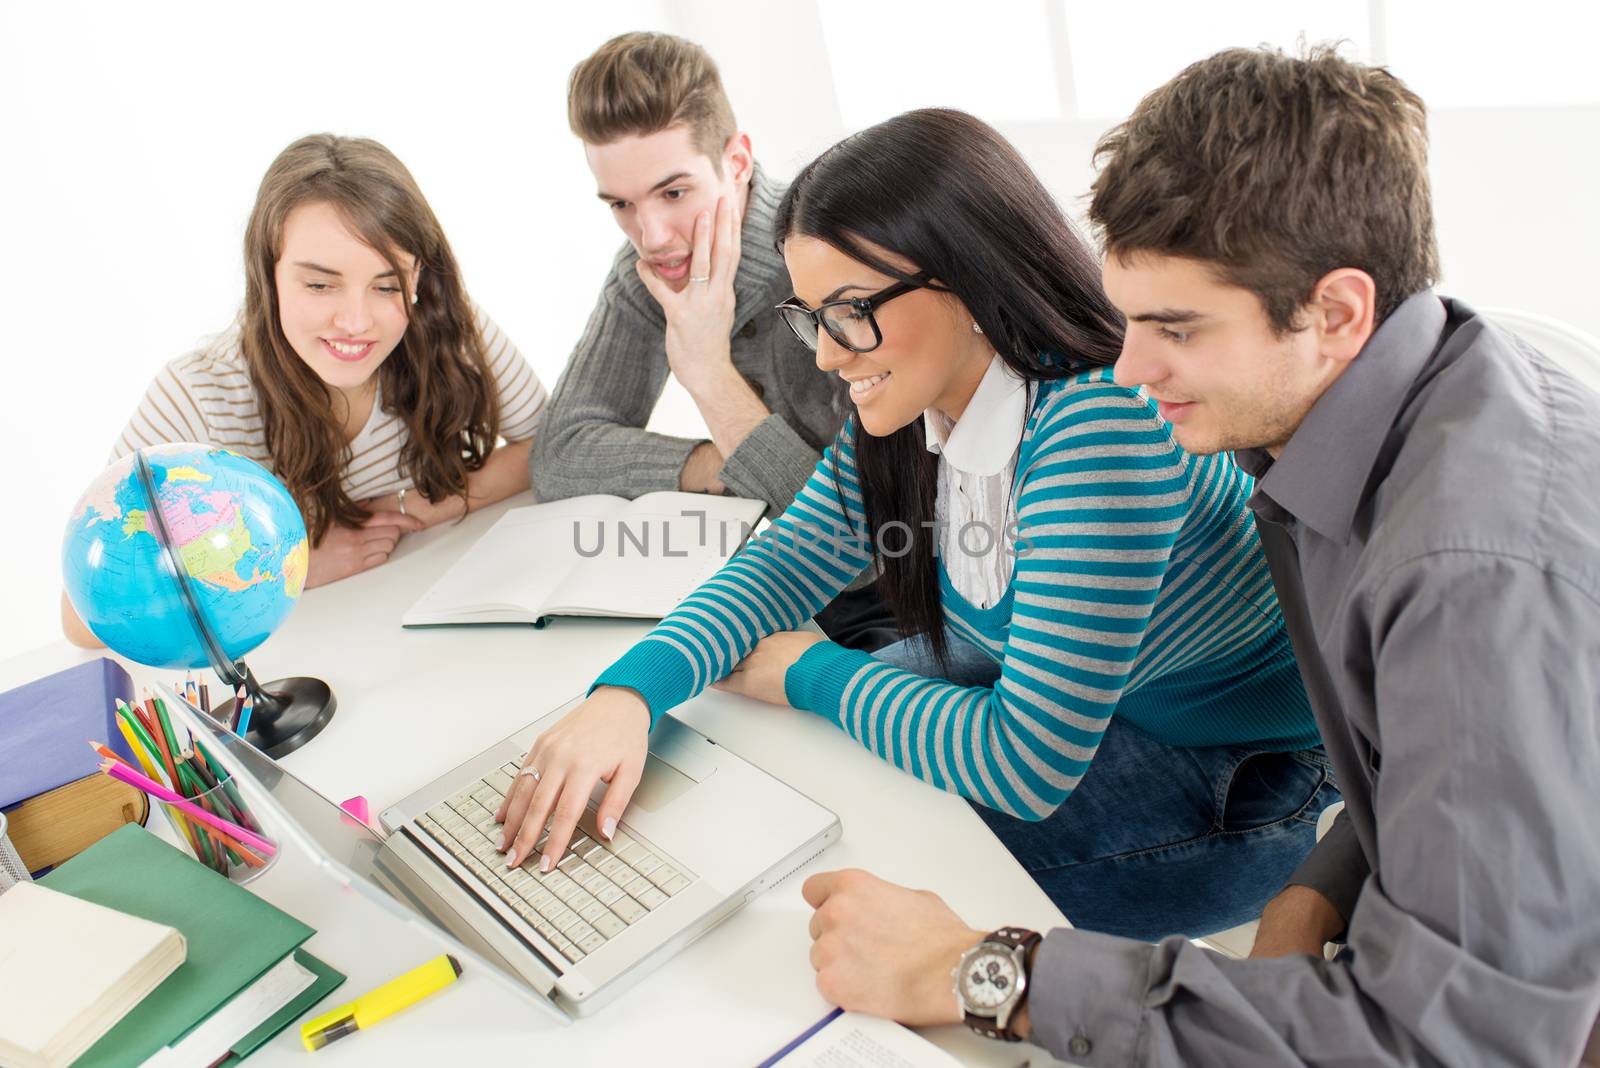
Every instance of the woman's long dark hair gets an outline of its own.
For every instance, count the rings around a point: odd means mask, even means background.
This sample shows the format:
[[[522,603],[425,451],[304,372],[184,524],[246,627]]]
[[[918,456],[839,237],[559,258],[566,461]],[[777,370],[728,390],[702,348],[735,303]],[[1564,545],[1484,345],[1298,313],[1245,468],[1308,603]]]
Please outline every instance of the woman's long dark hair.
[[[780,244],[794,235],[818,239],[879,272],[906,281],[921,271],[959,298],[1007,365],[1026,380],[1054,379],[1113,362],[1121,349],[1124,321],[1102,291],[1099,262],[1015,148],[994,129],[962,111],[923,108],[903,114],[839,141],[801,171],[780,202],[774,227]],[[942,665],[945,649],[933,525],[938,459],[927,451],[921,419],[879,439],[865,433],[855,413],[850,423],[867,529],[881,573],[880,589],[905,635],[924,634]],[[865,242],[913,262],[910,273],[884,261]],[[891,538],[886,555],[875,534],[895,522],[906,524]],[[901,532],[910,528],[911,546],[904,553]]]

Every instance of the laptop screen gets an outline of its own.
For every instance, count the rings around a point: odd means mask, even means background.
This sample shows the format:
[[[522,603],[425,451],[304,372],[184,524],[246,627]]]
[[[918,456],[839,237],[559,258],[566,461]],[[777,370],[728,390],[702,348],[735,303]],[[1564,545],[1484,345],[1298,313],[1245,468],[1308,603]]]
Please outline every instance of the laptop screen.
[[[173,692],[174,703],[193,734],[200,738],[210,753],[217,755],[230,775],[240,775],[269,794],[270,800],[316,847],[319,853],[367,880],[378,882],[375,860],[384,840],[371,829],[342,810],[339,806],[285,770],[282,766],[179,695]],[[264,833],[272,834],[273,828],[267,826]]]
[[[174,714],[247,793],[246,801],[254,807],[268,837],[292,838],[322,869],[393,914],[445,941],[448,951],[462,953],[483,964],[497,982],[554,1019],[564,1019],[554,1005],[533,988],[445,902],[396,859],[383,838],[180,695],[165,686]]]

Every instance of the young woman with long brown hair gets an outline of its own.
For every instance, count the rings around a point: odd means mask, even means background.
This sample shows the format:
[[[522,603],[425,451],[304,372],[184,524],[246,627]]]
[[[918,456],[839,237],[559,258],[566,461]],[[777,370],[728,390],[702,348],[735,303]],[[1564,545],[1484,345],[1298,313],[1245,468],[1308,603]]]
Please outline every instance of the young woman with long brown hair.
[[[245,300],[235,325],[202,349],[171,361],[157,376],[113,449],[112,459],[153,443],[192,441],[225,447],[266,465],[287,487],[300,507],[313,544],[307,585],[325,584],[383,563],[401,537],[528,488],[528,450],[543,419],[547,392],[510,340],[468,299],[450,243],[410,173],[391,152],[373,140],[318,134],[296,140],[275,159],[262,181],[245,234]],[[94,641],[62,600],[67,636],[88,645]]]

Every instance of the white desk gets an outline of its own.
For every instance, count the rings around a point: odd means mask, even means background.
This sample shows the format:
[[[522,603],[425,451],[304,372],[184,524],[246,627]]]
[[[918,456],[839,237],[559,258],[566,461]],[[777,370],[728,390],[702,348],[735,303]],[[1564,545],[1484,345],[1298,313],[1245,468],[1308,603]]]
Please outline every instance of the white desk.
[[[1045,931],[1064,918],[964,803],[881,762],[840,730],[809,714],[710,691],[673,714],[839,813],[844,839],[589,1018],[568,1024],[542,1016],[483,976],[473,975],[394,1020],[315,1054],[320,1068],[367,1064],[752,1065],[826,1013],[808,962],[810,914],[799,887],[813,872],[858,866],[897,882],[936,890],[973,926],[1024,925]],[[336,801],[364,793],[376,814],[420,785],[584,690],[602,668],[649,629],[645,624],[561,619],[541,631],[523,627],[400,629],[400,613],[507,508],[528,501],[520,498],[472,515],[465,523],[410,537],[384,567],[308,593],[281,631],[247,659],[260,680],[306,674],[327,680],[338,698],[338,713],[319,737],[284,760],[286,767]],[[321,1012],[421,962],[433,950],[389,915],[319,877],[308,879],[290,850],[251,888],[319,930],[306,947],[350,977]],[[984,1041],[957,1026],[925,1032],[965,1063],[1000,1066],[1053,1064],[1041,1050]],[[1,690],[87,657],[64,643],[0,663]],[[253,1065],[307,1064],[296,1028],[288,1029],[257,1055]],[[149,670],[130,666],[137,682],[153,678]]]

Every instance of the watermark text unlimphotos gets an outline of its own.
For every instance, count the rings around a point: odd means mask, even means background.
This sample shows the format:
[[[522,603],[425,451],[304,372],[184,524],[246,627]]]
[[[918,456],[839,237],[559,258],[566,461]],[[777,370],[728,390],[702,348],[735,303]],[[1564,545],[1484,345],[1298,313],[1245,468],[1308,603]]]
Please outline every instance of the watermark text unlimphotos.
[[[600,556],[682,558],[690,555],[690,548],[707,549],[714,540],[722,557],[743,545],[755,529],[749,522],[717,521],[714,536],[707,511],[684,510],[679,518],[697,520],[696,529],[688,531],[657,515],[633,520],[573,520],[573,547],[581,557],[593,559]],[[766,536],[778,546],[827,553],[843,563],[871,555],[874,547],[879,558],[897,559],[911,552],[915,544],[912,524],[896,520],[880,525],[870,546],[864,535],[836,527],[831,529],[809,521],[786,520],[770,528]],[[1001,528],[974,519],[957,528],[953,542],[947,545],[948,522],[928,519],[919,525],[932,533],[933,543],[941,553],[951,548],[968,557],[983,558],[996,551],[1023,558],[1034,548],[1015,520]]]

